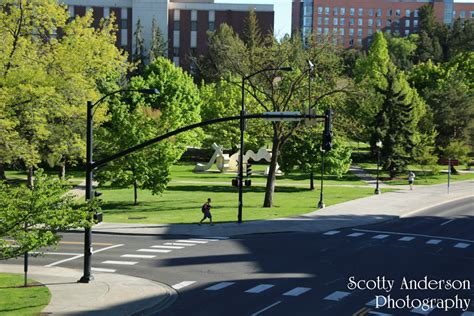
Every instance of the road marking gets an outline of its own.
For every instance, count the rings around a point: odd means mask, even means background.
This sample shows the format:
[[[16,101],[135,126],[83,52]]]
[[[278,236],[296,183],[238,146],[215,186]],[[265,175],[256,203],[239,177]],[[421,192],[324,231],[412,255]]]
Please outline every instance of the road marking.
[[[367,306],[376,306],[376,299],[374,299],[370,301],[365,304]]]
[[[178,290],[190,285],[196,282],[197,281],[185,281],[181,282],[172,286],[175,290]]]
[[[55,262],[54,262],[50,264],[44,266],[46,267],[50,267],[55,266],[62,263],[74,260],[80,258],[84,256],[84,254],[80,254],[82,255],[79,255],[69,258]],[[119,245],[115,245],[108,247],[99,249],[99,250],[92,252],[95,253],[96,253],[111,249],[123,246],[125,244],[117,244]]]
[[[166,242],[168,243],[164,243],[164,245],[168,245],[181,246],[195,246],[195,244],[183,243],[176,243]]]
[[[364,235],[364,233],[353,233],[346,236],[350,237],[358,237]]]
[[[171,250],[157,249],[140,249],[136,251],[141,252],[146,252],[163,253],[167,253],[171,252]]]
[[[415,308],[410,311],[413,313],[424,315],[428,315],[434,308],[430,308],[425,311],[426,310],[424,310],[420,307],[416,308]]]
[[[36,254],[52,255],[67,256],[75,256],[82,255],[79,253],[68,253],[52,252],[31,252],[29,253],[33,255]]]
[[[251,315],[252,316],[256,316],[265,311],[281,303],[281,301],[278,301],[268,306],[263,309],[256,312]]]
[[[138,263],[139,262],[127,261],[120,261],[109,260],[101,262],[104,264],[108,264],[125,265],[134,265]]]
[[[128,258],[140,258],[149,259],[157,257],[154,255],[146,255],[130,254],[123,254],[125,255],[121,255],[121,257]]]
[[[419,237],[433,238],[445,240],[450,240],[464,242],[470,243],[474,243],[474,240],[470,240],[457,238],[438,236],[430,235],[419,234],[405,233],[386,231],[367,230],[363,229],[351,229],[355,231],[374,233],[382,233],[396,235],[409,235]]]
[[[283,294],[285,296],[298,296],[310,290],[311,290],[311,288],[301,287],[297,287]]]
[[[405,242],[411,241],[415,239],[415,237],[408,236],[404,236],[406,237],[403,237],[397,240],[402,241],[407,241]]]
[[[79,245],[83,245],[83,244],[82,240],[81,242],[68,241],[60,241],[59,244],[64,244]],[[114,245],[111,243],[92,243],[93,247],[94,245],[99,246],[107,246]]]
[[[426,244],[429,244],[436,245],[442,242],[442,240],[438,239],[431,239],[427,241]]]
[[[220,241],[219,239],[203,238],[194,238],[191,240],[200,241]]]
[[[220,290],[229,286],[235,284],[235,282],[223,282],[216,284],[205,289],[206,290],[211,291],[215,291]]]
[[[339,301],[348,296],[352,293],[349,292],[337,291],[333,293],[324,298],[324,300],[326,300]]]
[[[211,236],[213,237],[208,237],[208,238],[221,240],[225,240],[230,239],[230,237],[220,236],[216,236],[218,237]]]
[[[452,219],[450,220],[449,220],[440,224],[440,226],[442,226],[450,223],[454,221],[455,220],[457,219]]]
[[[99,268],[95,268],[93,267],[92,266],[91,271],[100,272],[102,272],[113,273],[117,271],[114,269]]]
[[[329,231],[323,234],[324,235],[334,235],[340,233],[340,231],[334,230],[333,231]]]
[[[457,243],[457,244],[453,246],[456,248],[458,248],[463,249],[468,247],[471,245],[468,243]]]
[[[200,244],[204,244],[208,243],[207,241],[191,240],[177,240],[177,242],[184,243],[189,243]]]
[[[364,307],[354,313],[352,316],[362,316],[366,314],[367,314],[368,311],[370,311],[370,309],[366,307]]]
[[[165,246],[161,245],[153,245],[155,246],[151,246],[151,248],[157,248],[172,249],[182,249],[185,247],[183,246],[173,246],[163,245]]]
[[[377,235],[371,238],[376,239],[383,239],[389,237],[389,235],[384,234],[381,234]]]
[[[260,293],[268,289],[273,287],[275,285],[267,284],[261,284],[257,286],[252,288],[245,291],[247,293]]]

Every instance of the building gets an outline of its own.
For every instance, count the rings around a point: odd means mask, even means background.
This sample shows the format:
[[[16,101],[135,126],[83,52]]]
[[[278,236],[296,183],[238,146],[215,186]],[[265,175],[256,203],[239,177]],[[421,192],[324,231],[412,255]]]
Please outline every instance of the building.
[[[440,21],[449,24],[459,17],[461,20],[474,19],[474,2],[466,3],[458,3],[451,0],[333,0],[293,0],[292,7],[292,32],[300,32],[303,36],[312,32],[319,35],[331,37],[340,44],[346,47],[360,47],[367,48],[370,44],[374,32],[380,31],[389,32],[403,36],[418,32],[419,17],[418,12],[421,6],[428,4],[433,6],[436,18]]]
[[[132,54],[135,43],[134,35],[138,18],[143,28],[143,35],[145,43],[145,48],[149,48],[152,31],[152,21],[155,19],[164,37],[168,39],[168,51],[169,57],[177,65],[189,70],[189,56],[205,54],[207,50],[207,32],[216,30],[223,22],[233,27],[236,32],[241,33],[244,27],[245,19],[251,9],[255,10],[262,32],[268,32],[273,30],[274,20],[274,12],[273,5],[231,4],[217,3],[213,0],[59,0],[68,6],[70,17],[85,15],[88,10],[93,10],[94,24],[98,24],[102,18],[106,18],[113,14],[116,18],[119,30],[117,36],[117,45]]]

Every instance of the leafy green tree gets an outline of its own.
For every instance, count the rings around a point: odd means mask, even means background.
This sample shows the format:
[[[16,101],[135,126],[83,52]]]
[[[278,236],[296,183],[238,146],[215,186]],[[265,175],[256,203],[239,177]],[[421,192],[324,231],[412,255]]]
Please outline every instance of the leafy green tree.
[[[417,47],[417,43],[419,38],[418,34],[412,34],[407,37],[399,37],[389,36],[387,40],[388,49],[392,63],[398,68],[402,70],[409,70],[413,67],[415,60]]]
[[[387,41],[382,32],[376,32],[374,39],[366,57],[358,59],[356,63],[355,74],[356,82],[360,82],[364,81],[368,82],[372,86],[384,89],[387,85],[386,76],[389,67],[391,63],[389,54]]]
[[[322,141],[322,131],[320,128],[309,127],[296,131],[284,146],[281,155],[281,168],[285,173],[298,172],[302,172],[309,173],[310,179],[310,189],[314,191],[314,174],[320,172],[321,168],[321,155],[320,148]],[[325,154],[325,171],[327,174],[336,175],[339,177],[348,172],[351,162],[351,148],[341,141],[339,137],[334,137],[333,146],[331,150]]]
[[[457,159],[458,160],[460,164],[467,164],[469,161],[469,151],[470,153],[469,147],[464,142],[460,141],[452,141],[444,148],[442,148],[443,155],[447,158],[453,159]],[[456,174],[458,173],[456,169],[455,170],[454,165],[452,165],[451,168],[452,172]]]
[[[153,17],[152,24],[152,33],[150,46],[149,53],[149,61],[152,62],[158,57],[166,57],[167,53],[167,46],[168,44],[161,30],[160,29],[155,17]]]
[[[131,89],[140,89],[152,87],[159,90],[159,95],[145,96],[135,93],[124,97],[123,102],[114,103],[110,109],[111,119],[100,132],[98,149],[101,149],[101,155],[109,155],[139,144],[168,132],[200,121],[200,111],[201,101],[199,97],[199,91],[193,82],[192,78],[165,58],[159,57],[145,68],[143,76],[136,76],[131,79]],[[179,160],[188,145],[198,144],[203,133],[193,130],[160,142],[148,148],[111,162],[98,173],[97,178],[102,182],[111,181],[114,185],[134,186],[134,200],[136,205],[138,200],[137,189],[150,189],[154,195],[163,192],[169,180],[169,169],[172,164]]]

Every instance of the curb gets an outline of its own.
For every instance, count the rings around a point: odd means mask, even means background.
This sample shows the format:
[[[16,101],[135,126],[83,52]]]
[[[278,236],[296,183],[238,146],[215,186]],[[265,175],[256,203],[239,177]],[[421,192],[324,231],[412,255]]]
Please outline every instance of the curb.
[[[172,305],[177,299],[178,295],[178,292],[169,286],[163,283],[156,281],[153,280],[156,284],[162,288],[166,293],[166,298],[155,304],[151,306],[145,307],[141,310],[133,313],[132,315],[136,316],[147,315],[155,315],[165,309]]]

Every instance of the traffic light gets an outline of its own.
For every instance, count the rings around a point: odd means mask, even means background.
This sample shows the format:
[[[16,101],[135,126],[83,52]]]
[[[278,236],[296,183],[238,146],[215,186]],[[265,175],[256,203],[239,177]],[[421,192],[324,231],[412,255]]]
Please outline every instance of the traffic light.
[[[246,165],[246,176],[249,177],[252,175],[252,164],[248,163]]]
[[[332,140],[333,136],[331,131],[330,133],[323,133],[323,136],[322,149],[327,152],[331,150],[332,146]]]
[[[238,187],[239,185],[239,179],[237,178],[233,178],[232,181],[232,186]]]
[[[322,140],[322,147],[326,152],[331,150],[332,146],[332,140],[333,136],[332,129],[332,111],[333,110],[329,109],[325,111],[325,125]]]

